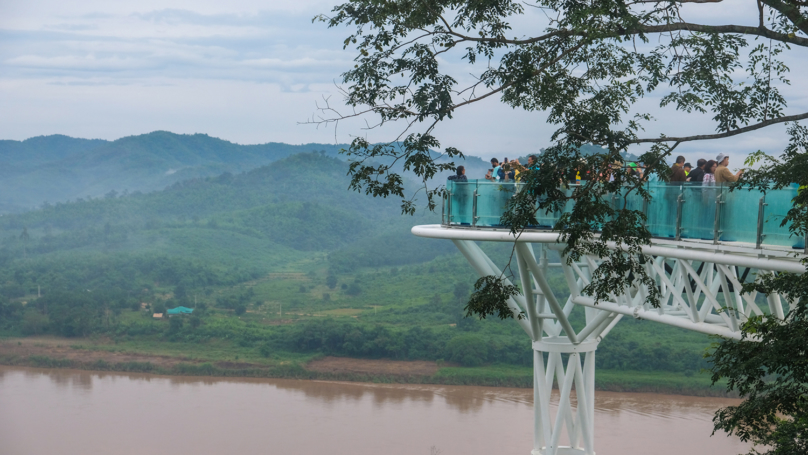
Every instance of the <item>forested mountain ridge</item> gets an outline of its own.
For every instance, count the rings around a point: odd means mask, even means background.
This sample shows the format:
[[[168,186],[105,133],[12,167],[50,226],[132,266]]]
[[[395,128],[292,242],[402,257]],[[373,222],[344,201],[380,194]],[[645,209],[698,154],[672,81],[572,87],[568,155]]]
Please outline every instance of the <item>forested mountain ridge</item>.
[[[102,196],[110,192],[148,192],[162,189],[175,183],[200,177],[217,176],[225,172],[236,173],[244,172],[299,153],[321,150],[327,156],[350,160],[349,156],[339,154],[348,144],[322,144],[314,143],[295,145],[276,143],[241,145],[202,134],[184,135],[163,131],[157,131],[147,134],[126,137],[113,141],[94,139],[78,139],[62,135],[40,136],[21,141],[0,140],[0,214],[25,211],[38,207],[45,202],[54,203],[82,198]],[[489,164],[479,158],[471,156],[457,163],[466,165],[470,178],[482,178]],[[394,171],[401,172],[402,162],[394,164]]]
[[[7,215],[0,219],[0,228],[16,228],[24,225],[33,228],[49,225],[54,228],[75,228],[109,221],[115,223],[143,223],[154,217],[167,221],[183,218],[206,217],[216,213],[247,209],[271,203],[304,201],[337,207],[350,207],[354,209],[364,209],[361,216],[374,216],[382,211],[387,215],[398,212],[395,201],[370,198],[348,190],[347,163],[320,153],[303,153],[239,174],[226,172],[213,177],[200,177],[177,182],[162,190],[148,193],[108,193],[104,197],[82,199],[67,203],[45,204],[39,209],[19,214]]]
[[[97,197],[112,191],[153,191],[186,179],[246,171],[298,153],[316,150],[323,151],[330,156],[337,156],[343,144],[314,144],[292,145],[280,143],[269,143],[257,145],[241,145],[201,134],[181,135],[163,131],[157,131],[148,134],[126,137],[113,141],[77,139],[59,135],[37,137],[21,141],[0,141],[0,214],[37,207],[45,202],[56,203],[83,197]]]
[[[176,183],[163,190],[147,193],[113,194],[65,203],[47,204],[37,210],[0,217],[0,285],[4,274],[26,269],[33,263],[41,263],[49,272],[28,282],[17,280],[21,288],[29,290],[37,283],[68,273],[77,257],[120,255],[127,256],[149,254],[201,262],[214,269],[227,270],[238,268],[257,275],[283,269],[296,260],[315,254],[335,252],[350,245],[359,244],[348,251],[335,255],[335,268],[347,272],[363,265],[356,259],[367,255],[366,249],[371,245],[378,250],[381,238],[399,238],[399,246],[410,247],[388,251],[371,265],[396,265],[426,260],[451,250],[450,245],[434,248],[425,240],[409,235],[408,230],[414,223],[435,222],[438,216],[432,214],[402,218],[397,200],[373,198],[348,190],[347,163],[319,152],[298,154],[240,174],[225,173],[215,177],[201,177]],[[83,282],[79,278],[75,286],[98,285],[98,281]]]
[[[29,138],[23,141],[5,140],[0,140],[0,174],[5,175],[11,175],[19,169],[61,160],[70,156],[86,152],[105,145],[110,141],[98,139],[82,139],[61,135],[50,135]]]

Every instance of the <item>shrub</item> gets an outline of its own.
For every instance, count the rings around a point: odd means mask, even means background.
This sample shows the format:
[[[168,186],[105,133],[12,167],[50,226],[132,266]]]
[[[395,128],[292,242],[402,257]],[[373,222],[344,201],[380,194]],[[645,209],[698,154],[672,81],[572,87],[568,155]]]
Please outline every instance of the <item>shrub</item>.
[[[169,332],[172,333],[176,333],[180,331],[182,329],[183,325],[183,317],[178,315],[170,318],[170,323]]]
[[[464,366],[471,367],[480,366],[486,362],[488,355],[488,345],[485,339],[478,336],[470,334],[462,334],[453,338],[447,343],[446,350],[449,354],[450,360],[458,363]]]
[[[262,344],[259,348],[259,353],[264,357],[269,357],[271,354],[271,349],[268,343],[264,343],[266,344]]]
[[[353,296],[359,295],[362,291],[361,287],[356,283],[352,283],[346,290],[346,294]]]
[[[24,313],[22,326],[22,330],[25,335],[36,335],[45,331],[50,323],[48,316],[44,315],[33,309],[30,309]]]
[[[329,274],[326,278],[326,285],[331,289],[335,289],[337,284],[337,278],[334,274]]]

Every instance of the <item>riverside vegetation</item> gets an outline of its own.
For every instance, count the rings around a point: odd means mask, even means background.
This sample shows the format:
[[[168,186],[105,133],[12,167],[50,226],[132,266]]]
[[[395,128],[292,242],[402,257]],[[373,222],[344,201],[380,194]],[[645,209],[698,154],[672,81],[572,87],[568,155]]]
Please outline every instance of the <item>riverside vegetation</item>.
[[[182,374],[263,376],[518,386],[532,387],[532,352],[527,337],[514,322],[465,318],[464,308],[475,277],[472,270],[450,242],[417,238],[408,232],[412,225],[438,222],[438,215],[427,213],[401,217],[397,201],[367,197],[346,190],[348,164],[323,152],[298,153],[239,174],[228,173],[179,181],[159,192],[118,194],[43,205],[40,209],[0,216],[0,363]],[[709,386],[704,355],[711,342],[708,336],[625,318],[601,344],[597,353],[599,387],[614,390],[668,391],[695,394],[721,394],[723,389]],[[318,371],[308,365],[325,356],[435,362],[435,371],[428,374]],[[74,352],[98,353],[91,362],[63,352],[14,350],[30,337],[50,337]],[[196,308],[193,315],[155,321],[151,314],[180,305]],[[506,260],[510,245],[485,246],[492,257]],[[561,272],[548,277],[561,299],[566,299]]]

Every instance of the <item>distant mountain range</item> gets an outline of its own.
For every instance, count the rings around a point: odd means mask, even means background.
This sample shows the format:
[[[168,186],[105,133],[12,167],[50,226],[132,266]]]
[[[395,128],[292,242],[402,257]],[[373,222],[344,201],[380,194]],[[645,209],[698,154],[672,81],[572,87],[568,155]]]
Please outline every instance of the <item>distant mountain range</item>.
[[[240,173],[301,152],[322,151],[334,157],[344,145],[322,144],[291,145],[280,143],[270,143],[258,145],[239,145],[202,134],[180,135],[163,131],[122,138],[114,141],[78,139],[60,135],[36,137],[22,141],[0,140],[0,213],[16,212],[33,208],[45,202],[55,203],[80,198],[101,196],[111,191],[153,191],[183,180],[192,178],[218,175],[225,172]]]
[[[327,144],[313,143],[298,145],[271,143],[255,145],[240,145],[203,134],[182,135],[164,131],[158,131],[146,134],[126,137],[113,141],[74,138],[62,135],[40,136],[21,141],[0,140],[0,214],[26,211],[46,203],[54,203],[90,197],[100,197],[113,192],[148,192],[162,189],[175,183],[194,178],[216,176],[226,172],[241,173],[299,153],[316,151],[328,156],[347,160],[351,158],[339,153],[348,144]],[[464,164],[469,178],[482,178],[491,164],[477,157],[468,156],[465,161],[455,160],[455,164]],[[595,146],[584,146],[583,153],[594,152]],[[438,176],[436,181],[441,181],[451,173],[447,172]],[[401,162],[392,169],[401,173]],[[515,151],[511,155],[516,158],[521,154]],[[438,161],[449,161],[440,157]]]
[[[271,143],[256,145],[240,145],[203,134],[182,135],[164,131],[158,131],[147,134],[126,137],[113,141],[94,139],[81,139],[60,135],[34,137],[23,141],[0,140],[0,214],[29,210],[45,203],[55,203],[82,198],[103,196],[111,192],[147,192],[162,189],[177,182],[194,178],[220,175],[225,172],[241,173],[302,152],[317,151],[331,157],[348,158],[338,152],[348,144],[322,144],[314,143],[298,145]],[[470,157],[465,164],[475,174],[484,175],[487,164],[477,157]]]
[[[164,189],[145,193],[119,194],[43,206],[39,209],[0,216],[0,289],[8,282],[3,267],[20,260],[46,261],[54,270],[69,271],[72,263],[95,254],[131,255],[150,254],[197,260],[216,268],[248,267],[262,274],[317,257],[322,261],[333,253],[328,265],[335,270],[350,271],[366,266],[399,265],[427,261],[439,255],[454,252],[451,242],[436,243],[410,234],[411,225],[437,223],[438,214],[421,210],[413,216],[402,216],[398,198],[376,198],[348,189],[348,162],[312,152],[296,154],[239,174],[224,173],[214,177],[194,178],[175,183]]]

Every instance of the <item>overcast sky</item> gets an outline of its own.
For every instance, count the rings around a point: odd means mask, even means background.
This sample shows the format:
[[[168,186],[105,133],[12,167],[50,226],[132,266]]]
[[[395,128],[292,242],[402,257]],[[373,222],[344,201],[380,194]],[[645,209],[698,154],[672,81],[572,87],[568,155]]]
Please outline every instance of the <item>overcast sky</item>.
[[[315,14],[328,13],[337,1],[319,0],[276,1],[142,0],[136,2],[111,0],[0,0],[0,139],[25,139],[37,135],[64,134],[76,137],[112,139],[160,130],[182,133],[202,133],[243,144],[271,142],[348,142],[354,134],[366,135],[372,140],[389,140],[394,130],[366,132],[357,124],[344,124],[337,130],[300,124],[316,113],[316,103],[329,95],[334,106],[342,102],[335,87],[342,72],[352,67],[353,52],[341,48],[347,29],[327,29],[321,22],[311,23]],[[476,156],[512,156],[546,146],[553,127],[545,124],[545,114],[511,110],[493,97],[463,112],[437,132],[443,146],[454,146]],[[783,127],[773,127],[734,140],[679,147],[690,160],[727,151],[738,156],[737,165],[745,154],[761,148],[777,153],[784,144]],[[753,0],[734,0],[724,4],[699,6],[698,18],[709,22],[755,24],[756,10]],[[664,125],[669,136],[714,132],[708,118],[663,112],[647,132],[656,136]],[[792,66],[790,94],[794,97],[787,114],[808,111],[804,73],[808,68],[798,59]],[[534,34],[542,19],[533,12],[519,23],[517,33]],[[651,111],[659,99],[653,98],[644,101]],[[446,61],[462,70],[462,61]],[[805,62],[804,50],[795,50]]]

